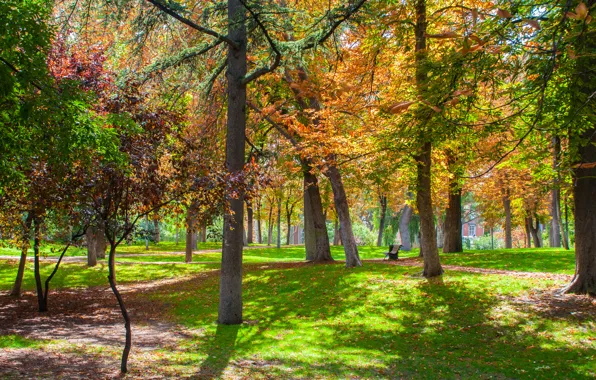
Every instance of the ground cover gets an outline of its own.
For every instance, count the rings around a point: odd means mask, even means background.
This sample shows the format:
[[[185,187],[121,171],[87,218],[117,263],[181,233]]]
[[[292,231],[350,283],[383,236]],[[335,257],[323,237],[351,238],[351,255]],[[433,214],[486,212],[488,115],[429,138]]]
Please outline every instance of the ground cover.
[[[180,377],[321,378],[363,377],[368,378],[592,378],[596,373],[595,323],[596,306],[590,298],[573,296],[555,297],[552,292],[564,284],[559,280],[456,272],[448,270],[442,283],[432,283],[415,275],[418,268],[381,263],[369,263],[363,268],[346,269],[343,265],[316,265],[301,263],[255,263],[246,265],[244,287],[245,323],[240,326],[219,326],[215,324],[219,280],[217,272],[206,266],[163,265],[173,277],[169,280],[122,285],[135,325],[133,335],[138,345],[133,351],[130,376]],[[3,326],[0,356],[26,361],[25,356],[44,350],[46,365],[36,370],[43,376],[49,366],[59,367],[63,374],[71,374],[56,355],[61,352],[63,363],[87,362],[99,377],[116,372],[122,331],[115,304],[108,291],[99,292],[94,287],[73,291],[59,290],[55,297],[57,310],[45,316],[35,314],[33,297],[29,293],[23,300],[34,318],[60,325],[62,315],[68,316],[69,330],[88,337],[84,344],[69,340],[69,331],[58,337],[50,331],[39,337],[28,324],[12,321],[13,331]],[[89,324],[89,320],[75,314],[100,308],[104,318],[97,333],[76,327],[79,320]],[[120,279],[128,278],[127,268],[150,267],[145,265],[124,265],[119,268]],[[10,301],[2,294],[0,301],[4,307]],[[3,311],[0,318],[8,319],[10,312]]]

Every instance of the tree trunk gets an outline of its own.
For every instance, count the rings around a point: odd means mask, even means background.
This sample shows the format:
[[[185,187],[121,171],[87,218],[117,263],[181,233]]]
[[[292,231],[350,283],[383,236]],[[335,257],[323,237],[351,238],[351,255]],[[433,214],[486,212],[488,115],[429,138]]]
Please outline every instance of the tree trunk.
[[[405,251],[411,251],[412,247],[411,242],[409,226],[413,211],[412,207],[406,204],[403,208],[400,216],[399,223],[399,230],[401,243],[402,247],[401,249]]]
[[[227,61],[228,69],[226,74],[228,83],[227,129],[226,144],[226,168],[229,173],[234,174],[241,173],[244,167],[245,152],[246,104],[246,85],[242,82],[247,72],[245,9],[242,0],[228,0],[228,38],[238,43],[238,48],[228,47]],[[240,189],[235,189],[238,193],[236,198],[226,194],[230,212],[225,213],[224,230],[224,239],[220,279],[220,297],[218,313],[218,323],[230,325],[242,323],[242,266],[244,207],[244,192]]]
[[[257,240],[258,244],[262,244],[262,236],[261,217],[261,205],[260,198],[257,202],[257,213],[256,211],[257,217]]]
[[[200,242],[205,243],[206,243],[207,235],[207,222],[205,221],[204,220],[201,224],[201,237]]]
[[[118,302],[125,324],[125,344],[122,355],[121,362],[121,373],[127,373],[127,362],[131,347],[132,342],[131,325],[130,318],[124,303],[123,299],[116,286],[115,263],[116,244],[113,239],[110,243],[110,249],[108,259],[108,278],[110,286]]]
[[[336,166],[331,165],[325,173],[328,178],[329,178],[334,196],[334,202],[340,225],[340,233],[346,259],[346,267],[351,267],[362,266],[362,263],[360,259],[356,242],[354,237],[345,188],[342,181],[340,173]]]
[[[527,217],[524,219],[525,223],[524,222],[525,230],[525,247],[527,248],[531,248],[531,218]]]
[[[340,240],[339,221],[336,215],[334,222],[334,232],[333,245],[336,246],[340,244]]]
[[[34,226],[34,275],[35,279],[38,302],[38,312],[47,312],[47,302],[45,298],[44,299],[43,286],[41,281],[40,268],[40,252],[41,230],[41,225],[40,217],[34,216],[33,220]]]
[[[441,214],[440,211],[436,218],[436,227],[437,247],[439,248],[443,248],[444,239],[445,231],[444,222]]]
[[[96,227],[95,244],[95,254],[98,260],[99,259],[105,259],[106,256],[107,244],[104,227],[101,225]]]
[[[93,267],[97,265],[97,250],[98,243],[97,245],[98,233],[96,226],[90,226],[87,231],[86,235],[87,247],[87,264],[89,267]]]
[[[455,180],[450,183],[450,189],[448,201],[448,207],[446,211],[445,222],[445,229],[443,249],[443,253],[448,253],[463,252],[462,231],[461,193],[461,189]]]
[[[247,208],[247,244],[252,244],[253,242],[253,234],[254,229],[253,224],[253,214],[252,201],[248,201],[246,202]]]
[[[561,224],[562,226],[560,215],[561,215],[560,208],[560,177],[558,169],[559,165],[559,160],[561,145],[560,139],[558,136],[554,136],[552,140],[553,150],[553,169],[556,173],[553,189],[551,191],[551,219],[549,235],[550,247],[561,247]]]
[[[268,226],[267,224],[268,230],[267,241],[267,245],[270,246],[272,241],[273,225],[273,205],[271,202],[270,206],[268,218]]]
[[[509,189],[507,189],[503,198],[503,204],[505,215],[505,224],[504,228],[505,232],[505,248],[512,248],[512,223],[511,206],[511,202],[509,194]]]
[[[570,113],[585,130],[578,125],[576,135],[572,135],[572,146],[577,148],[578,161],[574,167],[573,175],[574,191],[576,269],[574,277],[565,292],[596,295],[596,128],[595,122],[596,118],[593,96],[596,92],[596,82],[594,78],[594,68],[596,68],[596,36],[593,28],[587,29],[587,23],[583,23],[583,33],[574,39],[574,46],[576,54],[574,79],[570,85],[573,95]],[[585,4],[592,14],[596,0],[587,0]]]
[[[417,158],[417,206],[419,211],[421,227],[421,252],[423,252],[424,263],[423,276],[429,278],[442,275],[443,271],[440,262],[436,241],[431,194],[431,142],[424,143],[422,152]]]
[[[26,263],[27,255],[30,243],[31,233],[31,227],[33,219],[33,213],[28,211],[27,217],[24,222],[23,227],[21,254],[18,267],[17,274],[10,296],[17,297],[21,297],[21,292],[22,282],[24,274]]]
[[[276,247],[279,249],[281,246],[281,208],[282,204],[281,195],[278,199],[277,208],[277,232]]]
[[[289,206],[289,198],[286,204],[286,210],[287,228],[287,232],[288,230],[287,237],[287,245],[290,245],[291,233],[290,234],[291,228],[291,222],[293,211],[294,206]]]
[[[383,237],[385,226],[386,215],[387,207],[387,198],[384,194],[379,197],[380,204],[380,208],[379,229],[377,241],[377,246],[380,246],[379,247],[383,245]]]
[[[194,247],[193,242],[193,234],[194,236],[193,230],[194,226],[193,225],[193,221],[192,217],[188,216],[187,217],[186,239],[185,242],[185,262],[188,263],[192,262],[193,250]]]
[[[326,227],[322,204],[317,177],[310,172],[311,167],[306,163],[303,162],[303,169],[305,193],[305,242],[307,254],[307,259],[316,262],[321,262],[334,261],[331,255],[328,235]],[[307,212],[310,212],[310,218],[306,218]],[[307,225],[309,220],[310,226]]]
[[[154,230],[154,241],[156,244],[160,242],[160,236],[159,221],[156,217],[154,220],[153,218]]]

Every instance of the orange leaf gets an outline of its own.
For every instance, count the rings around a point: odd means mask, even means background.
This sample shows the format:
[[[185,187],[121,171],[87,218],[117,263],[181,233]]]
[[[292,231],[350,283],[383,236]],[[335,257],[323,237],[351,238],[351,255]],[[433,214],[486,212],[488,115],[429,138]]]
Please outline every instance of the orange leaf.
[[[497,16],[501,18],[505,18],[507,19],[512,18],[512,16],[510,12],[506,10],[502,9],[498,9],[497,12]]]
[[[540,30],[541,28],[540,24],[538,21],[529,19],[525,19],[524,22],[533,28],[537,30]]]
[[[397,114],[402,112],[408,109],[411,105],[415,103],[416,102],[411,101],[409,102],[404,102],[396,104],[392,106],[391,105],[390,112],[393,114]]]

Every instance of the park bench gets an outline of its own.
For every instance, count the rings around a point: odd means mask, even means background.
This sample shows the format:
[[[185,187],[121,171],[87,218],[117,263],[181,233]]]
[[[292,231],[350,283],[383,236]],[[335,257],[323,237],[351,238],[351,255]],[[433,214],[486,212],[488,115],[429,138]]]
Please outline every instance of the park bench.
[[[384,260],[397,260],[398,258],[399,251],[402,247],[402,245],[389,245],[389,252],[385,253],[385,254]]]

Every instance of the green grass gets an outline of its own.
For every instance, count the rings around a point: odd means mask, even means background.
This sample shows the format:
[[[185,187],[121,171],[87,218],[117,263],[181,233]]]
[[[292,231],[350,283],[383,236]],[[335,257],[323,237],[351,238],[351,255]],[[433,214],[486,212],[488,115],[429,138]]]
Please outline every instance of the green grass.
[[[139,281],[144,281],[186,276],[217,267],[213,265],[173,265],[117,265],[117,279],[119,283],[127,283]],[[71,263],[61,265],[50,285],[52,289],[85,287],[90,286],[107,286],[107,265],[103,262],[94,267],[88,267],[83,263]],[[18,269],[16,263],[0,259],[0,290],[11,290]],[[33,263],[28,261],[23,281],[22,290],[35,290],[35,281],[33,275]],[[41,270],[42,282],[50,274],[54,267],[54,263],[41,263]]]
[[[302,378],[399,378],[592,378],[596,373],[595,322],[578,320],[573,317],[551,319],[546,315],[510,305],[503,298],[525,295],[554,285],[550,280],[519,279],[503,276],[449,272],[443,284],[434,284],[410,275],[411,268],[371,264],[363,268],[347,269],[340,265],[308,266],[298,268],[250,270],[244,275],[244,318],[248,322],[240,326],[217,326],[218,277],[209,278],[199,283],[178,284],[176,293],[161,293],[151,297],[172,306],[177,322],[198,331],[195,336],[178,345],[178,351],[161,350],[163,370],[208,377],[223,375],[230,364],[248,360],[265,364],[262,368],[252,368],[249,377],[264,376]]]
[[[40,252],[42,256],[59,256],[63,249],[64,249],[64,245],[53,243],[43,243],[40,247]],[[0,256],[21,256],[21,250],[4,242],[0,247]],[[65,256],[85,256],[87,253],[86,248],[82,247],[76,247],[72,246],[68,248]],[[33,255],[33,242],[28,251],[28,255],[31,256]]]
[[[43,346],[47,343],[46,341],[36,340],[24,338],[18,335],[3,335],[5,336],[0,335],[0,349],[9,348],[15,349],[28,348],[38,348]]]
[[[544,272],[568,274],[573,274],[575,269],[575,256],[574,251],[569,251],[553,248],[533,248],[531,249],[518,249],[483,251],[467,251],[463,253],[457,253],[441,254],[441,263],[446,264],[506,270],[536,272]]]
[[[565,311],[554,316],[548,304],[534,310],[529,302],[513,303],[514,298],[531,299],[534,294],[564,285],[554,280],[447,271],[441,284],[414,276],[420,269],[365,262],[365,267],[347,269],[342,265],[276,264],[272,261],[304,261],[304,247],[297,246],[279,249],[263,248],[246,250],[243,289],[245,323],[239,326],[216,326],[219,292],[219,276],[189,277],[218,268],[217,264],[171,265],[118,265],[118,283],[188,277],[185,281],[137,293],[136,297],[151,298],[159,310],[167,310],[166,322],[180,324],[183,338],[173,347],[164,347],[152,353],[135,353],[131,376],[136,377],[152,374],[169,377],[318,378],[545,378],[592,379],[596,373],[596,322]],[[567,274],[573,254],[558,249],[481,251],[442,255],[442,262],[448,264],[529,271],[536,270]],[[53,281],[52,288],[95,286],[107,286],[107,269],[103,263],[92,269],[82,264],[64,264]],[[51,350],[52,344],[9,335],[0,337],[0,348],[42,348]],[[78,354],[108,352],[117,367],[118,347],[81,347],[62,342],[59,349]],[[9,290],[16,273],[16,262],[0,261],[0,289]],[[184,255],[155,255],[123,258],[117,260],[148,261],[184,260]],[[362,258],[383,258],[384,248],[360,247]],[[194,261],[219,261],[220,253],[195,254]],[[32,264],[28,263],[24,286],[25,290],[33,290]],[[339,260],[343,255],[342,247],[333,247],[333,256]],[[46,276],[54,265],[42,264],[42,277]]]
[[[178,244],[174,242],[167,241],[158,243],[159,244],[151,243],[149,244],[149,248],[147,251],[145,248],[145,243],[136,243],[130,246],[123,243],[117,248],[117,252],[124,253],[141,253],[164,252],[185,252],[185,240],[180,240]],[[198,249],[200,250],[221,249],[221,242],[208,242],[204,243],[198,243]]]

